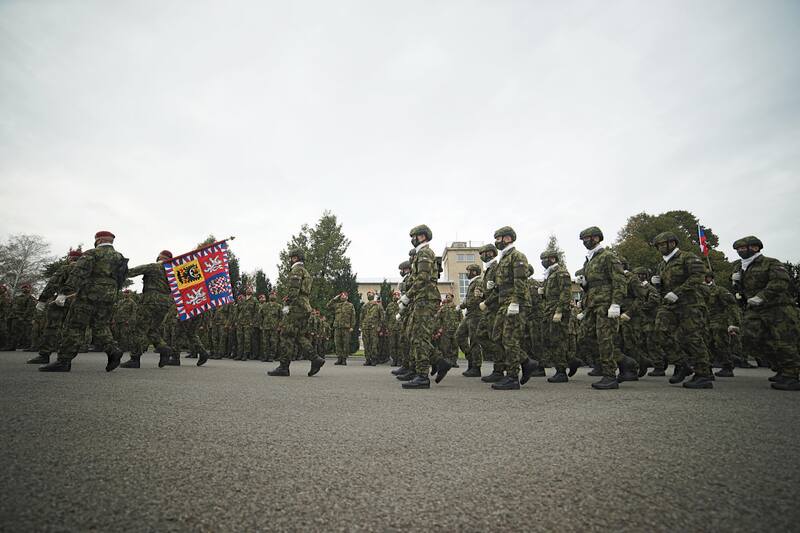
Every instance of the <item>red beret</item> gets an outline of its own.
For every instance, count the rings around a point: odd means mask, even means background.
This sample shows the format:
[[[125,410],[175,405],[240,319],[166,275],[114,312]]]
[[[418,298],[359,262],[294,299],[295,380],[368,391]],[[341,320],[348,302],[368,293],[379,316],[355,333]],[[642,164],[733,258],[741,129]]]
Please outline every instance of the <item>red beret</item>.
[[[103,237],[108,237],[115,238],[114,234],[108,231],[98,231],[95,235],[94,239],[97,239]]]
[[[168,250],[162,250],[159,254],[159,256],[163,256],[167,257],[171,259],[173,258],[173,253]]]
[[[70,249],[69,254],[68,252],[68,257],[80,257],[82,256],[82,252],[80,250],[76,250]]]

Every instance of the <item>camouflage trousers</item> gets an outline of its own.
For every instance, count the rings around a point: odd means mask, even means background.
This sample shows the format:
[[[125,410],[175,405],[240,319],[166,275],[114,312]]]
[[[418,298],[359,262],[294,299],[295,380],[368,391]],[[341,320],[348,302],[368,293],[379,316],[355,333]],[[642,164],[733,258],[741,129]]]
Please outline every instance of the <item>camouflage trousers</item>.
[[[520,313],[513,315],[507,315],[508,304],[501,306],[495,318],[492,335],[493,341],[501,346],[504,355],[503,364],[506,375],[512,377],[517,377],[521,369],[521,364],[528,358],[528,354],[523,348],[523,344],[526,334],[527,325],[524,317],[526,312],[525,306],[520,306]]]
[[[176,329],[177,345],[188,348],[187,349],[190,354],[207,354],[206,349],[198,333],[199,325],[196,320],[190,319],[178,322]]]
[[[742,341],[746,353],[754,356],[763,355],[774,370],[782,375],[797,378],[800,371],[800,356],[797,351],[800,344],[800,319],[797,308],[788,305],[763,308],[747,309],[744,314],[742,332],[743,336]]]
[[[620,329],[621,351],[624,355],[633,359],[637,362],[637,366],[636,370],[638,371],[638,367],[648,364],[644,357],[644,351],[642,346],[643,340],[641,333],[641,326],[639,322],[635,320],[624,321],[620,320]]]
[[[458,351],[459,349],[456,340],[455,332],[451,331],[451,332],[444,331],[438,341],[438,350],[442,357],[452,364],[457,364],[458,356]]]
[[[62,329],[71,304],[66,305],[62,307],[51,303],[47,305],[46,314],[45,325],[41,334],[38,348],[39,352],[49,354],[58,350],[59,341]]]
[[[276,328],[264,327],[261,330],[261,351],[260,355],[268,360],[272,360],[275,356],[277,351],[278,335]]]
[[[557,369],[562,370],[566,368],[568,360],[567,353],[569,339],[568,338],[568,324],[564,318],[559,322],[553,322],[552,317],[553,313],[546,313],[541,322],[542,342],[542,349],[543,359],[548,362]],[[540,361],[543,367],[545,365]]]
[[[481,315],[472,317],[468,315],[462,319],[456,331],[456,341],[458,346],[465,355],[470,368],[480,368],[483,361],[483,354],[480,342],[478,338],[478,331]]]
[[[367,363],[377,363],[379,354],[378,350],[379,346],[379,338],[378,333],[375,327],[367,325],[367,326],[362,327],[362,338],[364,346],[364,354]]]
[[[734,365],[732,349],[732,342],[733,338],[727,333],[727,324],[711,324],[708,331],[707,344],[711,362],[720,364],[722,368],[727,368],[732,369]]]
[[[398,364],[401,359],[401,338],[400,331],[396,330],[392,331],[390,330],[387,336],[388,352],[391,358],[393,364]]]
[[[584,341],[591,345],[591,349],[596,349],[597,359],[594,364],[599,365],[604,377],[615,377],[621,356],[619,349],[619,320],[607,317],[608,305],[590,307],[584,311],[585,315],[583,321],[585,325],[584,334]]]
[[[410,357],[414,369],[417,374],[427,376],[431,366],[438,363],[439,356],[432,342],[433,331],[438,302],[434,301],[421,300],[413,302],[409,319]]]
[[[239,325],[236,329],[236,355],[241,356],[253,357],[253,353],[254,341],[258,334],[256,330],[253,326],[245,325]]]
[[[113,335],[120,347],[121,351],[133,354],[141,353],[142,351],[141,347],[142,343],[141,335],[135,322],[125,322],[123,323],[117,323],[114,328]]]
[[[18,348],[27,348],[30,346],[31,338],[32,323],[31,319],[22,317],[13,317],[10,321],[8,350],[14,350]]]
[[[554,363],[543,349],[544,345],[543,339],[543,335],[546,331],[543,327],[541,313],[530,312],[526,318],[526,332],[524,348],[528,355],[533,358],[538,360],[544,366],[553,366]]]
[[[487,311],[481,315],[478,323],[477,334],[478,341],[481,347],[484,360],[492,361],[494,365],[492,371],[501,373],[505,371],[505,359],[502,345],[494,339],[493,334],[495,324],[497,316],[497,311]]]
[[[79,294],[72,303],[65,320],[61,335],[61,340],[59,344],[58,359],[64,361],[69,361],[75,358],[82,345],[84,344],[87,327],[91,327],[93,343],[107,353],[118,352],[119,348],[111,332],[110,326],[114,303],[113,296],[95,299]]]
[[[213,341],[212,348],[212,352],[216,355],[222,356],[226,354],[227,336],[227,331],[223,325],[219,324],[212,325],[212,337]]]
[[[656,317],[656,332],[657,340],[662,357],[666,356],[671,363],[683,363],[693,368],[695,373],[702,376],[710,374],[710,357],[705,339],[708,324],[707,309],[703,306],[671,304],[659,306]],[[675,343],[674,348],[670,349],[669,342]]]
[[[341,360],[346,360],[350,352],[351,332],[349,328],[337,327],[334,331],[334,339],[335,355]]]
[[[169,295],[156,295],[150,296],[149,293],[145,293],[138,308],[138,321],[142,329],[146,341],[153,345],[156,350],[165,347],[166,343],[162,334],[162,326],[166,317],[172,311],[172,304]]]
[[[292,306],[289,311],[285,316],[282,323],[281,342],[281,352],[279,356],[281,366],[289,366],[290,362],[296,358],[314,359],[316,356],[308,334],[308,323],[310,316],[310,312],[299,306]]]

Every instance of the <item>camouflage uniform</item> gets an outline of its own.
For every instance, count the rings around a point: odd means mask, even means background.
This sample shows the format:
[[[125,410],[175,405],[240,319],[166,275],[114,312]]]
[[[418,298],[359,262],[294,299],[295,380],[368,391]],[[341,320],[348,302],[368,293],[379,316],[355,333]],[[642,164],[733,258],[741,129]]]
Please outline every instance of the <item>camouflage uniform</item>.
[[[458,346],[463,351],[468,362],[468,368],[464,375],[469,374],[469,377],[480,377],[480,371],[483,361],[483,353],[478,335],[479,324],[483,313],[479,307],[483,299],[483,276],[477,275],[469,281],[464,301],[458,307],[467,311],[459,325],[456,334]],[[480,272],[480,266],[476,264],[468,266],[468,272],[471,268],[474,272]]]
[[[460,314],[451,300],[443,302],[437,314],[437,324],[438,348],[441,355],[453,366],[457,366],[458,354],[458,345],[456,341],[456,331],[460,322]]]
[[[496,286],[496,277],[498,263],[496,259],[486,262],[481,289],[483,300],[479,306],[483,313],[478,321],[477,336],[484,359],[493,362],[493,370],[491,375],[483,377],[482,381],[489,382],[496,381],[504,375],[505,369],[503,347],[494,339],[492,334],[499,307],[499,301],[498,290]],[[497,251],[493,244],[482,246],[479,251],[482,255],[490,251],[496,254]]]
[[[370,300],[362,307],[360,320],[362,337],[364,346],[365,365],[373,366],[377,364],[378,356],[378,348],[379,334],[383,326],[385,318],[385,313],[383,307],[380,302],[374,300]]]
[[[644,343],[642,333],[641,309],[647,297],[647,293],[636,275],[632,272],[624,270],[624,274],[626,281],[625,295],[621,303],[620,334],[623,354],[633,359],[630,369],[633,372],[638,372],[640,368],[644,368],[650,363],[645,357]]]
[[[543,310],[541,322],[546,358],[553,362],[558,374],[566,374],[568,341],[568,325],[571,314],[570,310],[571,294],[571,279],[569,274],[561,264],[555,263],[546,269],[542,289],[542,296]]]
[[[396,295],[391,302],[387,305],[386,312],[386,323],[387,335],[388,351],[391,358],[391,364],[395,366],[399,365],[401,361],[401,323],[396,317],[399,313],[399,306],[398,301],[399,297]]]
[[[281,318],[281,305],[278,303],[276,294],[271,294],[268,301],[260,308],[261,332],[262,337],[261,344],[262,349],[261,358],[264,361],[272,361],[276,354],[279,334],[278,329]]]
[[[28,349],[31,344],[31,332],[35,309],[36,305],[36,301],[30,292],[21,292],[15,296],[12,300],[10,315],[10,337],[8,350],[13,351],[19,348]]]
[[[139,314],[138,322],[148,343],[153,345],[157,352],[171,354],[171,347],[165,342],[163,330],[166,320],[172,320],[171,312],[174,308],[174,304],[163,263],[157,262],[134,267],[128,271],[128,277],[143,276],[143,286],[141,299],[138,309]]]
[[[356,316],[355,309],[352,303],[346,300],[342,302],[338,296],[327,304],[334,314],[334,323],[333,321],[334,334],[335,354],[337,357],[337,363],[341,364],[345,363],[350,352],[350,344],[352,331],[355,326]]]
[[[540,292],[542,288],[539,281],[530,276],[527,281],[530,298],[530,306],[525,320],[527,325],[524,347],[527,354],[531,357],[537,356],[542,366],[554,366],[554,362],[550,358],[543,348],[543,324],[542,320],[543,315],[542,300]],[[529,265],[529,276],[533,275],[534,271],[533,267]]]
[[[236,312],[236,325],[237,355],[236,359],[242,360],[255,359],[256,355],[253,351],[255,338],[258,333],[256,329],[256,324],[260,321],[259,302],[249,294],[242,300],[237,303]]]
[[[732,351],[731,333],[737,330],[731,330],[731,326],[740,330],[742,319],[741,311],[732,293],[725,288],[714,283],[714,282],[707,283],[709,290],[708,304],[709,318],[709,326],[708,347],[711,357],[711,361],[718,363],[726,372],[721,377],[729,377],[732,373],[734,366]],[[710,274],[706,274],[707,280]]]
[[[438,279],[438,274],[435,255],[426,242],[418,247],[411,265],[410,283],[404,296],[408,300],[410,313],[409,320],[409,336],[411,347],[411,359],[415,373],[419,376],[427,376],[432,364],[437,364],[438,360],[432,343],[434,319],[440,297],[437,283]]]
[[[633,270],[638,277],[644,295],[640,307],[640,311],[637,316],[632,317],[632,321],[635,327],[639,328],[642,339],[640,346],[642,351],[642,357],[639,363],[645,367],[652,367],[663,370],[666,366],[666,362],[660,361],[654,333],[656,314],[661,301],[661,297],[657,289],[649,282],[650,274],[647,268],[638,267]],[[658,375],[658,372],[651,372],[653,374]]]
[[[45,326],[41,336],[38,348],[44,365],[48,362],[45,357],[49,359],[50,354],[57,350],[62,328],[71,305],[71,299],[66,301],[64,306],[59,306],[51,303],[62,290],[75,263],[67,260],[50,279],[38,298],[39,303],[47,304]]]
[[[130,293],[122,293],[114,306],[112,322],[112,330],[114,337],[119,344],[121,352],[137,353],[141,353],[141,339],[137,323],[138,305],[133,297]]]

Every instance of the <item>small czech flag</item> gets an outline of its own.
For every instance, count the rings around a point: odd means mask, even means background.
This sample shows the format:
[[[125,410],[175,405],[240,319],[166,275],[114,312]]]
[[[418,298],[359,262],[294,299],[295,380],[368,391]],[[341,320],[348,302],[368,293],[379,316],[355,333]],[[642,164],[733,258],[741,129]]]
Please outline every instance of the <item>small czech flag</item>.
[[[698,232],[700,248],[703,255],[707,257],[709,253],[709,249],[707,241],[704,230],[702,226],[698,226]]]

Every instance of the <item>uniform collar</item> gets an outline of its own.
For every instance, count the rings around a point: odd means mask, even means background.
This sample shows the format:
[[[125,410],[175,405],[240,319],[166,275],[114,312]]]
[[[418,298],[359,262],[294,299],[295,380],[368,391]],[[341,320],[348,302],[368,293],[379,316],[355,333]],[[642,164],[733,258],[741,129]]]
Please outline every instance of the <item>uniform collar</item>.
[[[670,254],[663,256],[662,256],[665,263],[669,262],[679,251],[679,248],[676,247]]]
[[[506,255],[515,249],[515,247],[513,244],[509,244],[507,247],[502,250],[499,251],[498,261],[501,260]]]
[[[762,253],[760,251],[755,254],[749,258],[741,260],[741,266],[743,271],[746,271],[749,266],[759,257],[761,257]]]
[[[598,243],[595,247],[588,251],[586,255],[586,260],[590,262],[592,258],[603,250],[604,250],[604,246],[600,243]]]
[[[417,253],[424,247],[425,247],[429,246],[429,242],[425,241],[427,242],[422,243],[415,247],[415,249]]]

